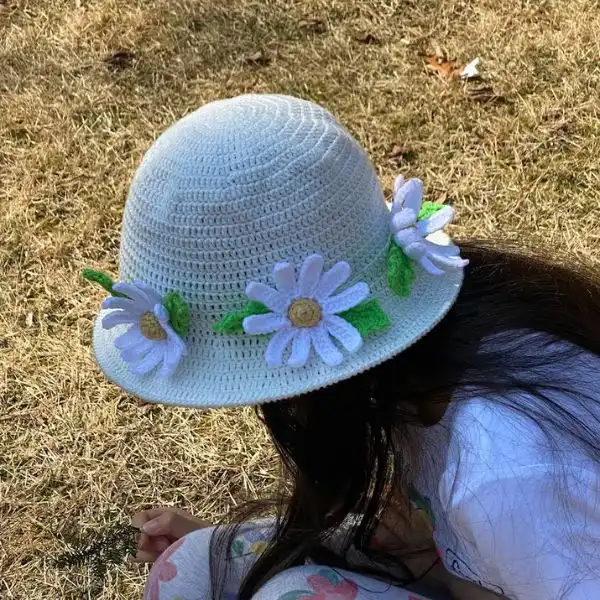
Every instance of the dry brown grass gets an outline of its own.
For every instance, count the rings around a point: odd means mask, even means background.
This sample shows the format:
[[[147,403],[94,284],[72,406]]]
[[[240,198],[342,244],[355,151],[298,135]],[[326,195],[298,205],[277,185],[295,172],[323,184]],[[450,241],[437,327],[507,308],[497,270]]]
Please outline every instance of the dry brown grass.
[[[45,559],[57,551],[56,533],[99,526],[108,519],[125,518],[140,507],[163,503],[191,507],[204,518],[219,515],[231,504],[274,488],[277,465],[264,433],[249,410],[200,413],[144,405],[105,382],[92,363],[89,350],[91,323],[101,296],[79,279],[80,268],[89,264],[115,273],[120,216],[131,173],[154,137],[171,122],[206,101],[245,92],[283,92],[310,98],[327,105],[366,144],[387,188],[398,170],[425,178],[431,198],[445,197],[460,208],[457,229],[462,234],[529,236],[594,261],[600,235],[599,174],[600,9],[594,0],[304,0],[101,0],[0,0],[0,597],[10,599],[79,598],[79,581],[50,568]],[[442,81],[424,70],[422,54],[434,39],[462,62],[481,55],[490,84],[507,102],[481,103],[471,99],[462,83]],[[143,572],[132,567],[113,572],[101,598],[139,598]],[[114,49],[135,53],[117,56],[111,65],[102,59]]]

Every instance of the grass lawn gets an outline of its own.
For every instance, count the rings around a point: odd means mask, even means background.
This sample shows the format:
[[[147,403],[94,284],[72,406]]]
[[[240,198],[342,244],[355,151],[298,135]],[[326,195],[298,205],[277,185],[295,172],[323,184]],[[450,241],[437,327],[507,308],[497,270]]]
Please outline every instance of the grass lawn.
[[[558,257],[596,261],[600,240],[600,66],[600,7],[591,0],[203,0],[0,0],[0,599],[99,598],[107,600],[140,598],[145,570],[133,566],[111,569],[102,592],[90,594],[86,576],[54,569],[47,561],[62,548],[59,538],[124,519],[138,509],[158,504],[178,504],[207,519],[221,515],[232,504],[275,490],[278,465],[261,426],[248,409],[202,413],[145,405],[106,383],[94,365],[90,352],[91,325],[103,294],[79,277],[84,265],[117,274],[119,226],[129,181],[145,150],[166,126],[207,101],[248,92],[279,92],[310,98],[328,107],[366,146],[388,192],[397,173],[424,178],[428,199],[449,201],[459,209],[455,235],[526,239]],[[481,56],[483,80],[466,82],[438,75],[426,66],[428,54],[464,63]]]

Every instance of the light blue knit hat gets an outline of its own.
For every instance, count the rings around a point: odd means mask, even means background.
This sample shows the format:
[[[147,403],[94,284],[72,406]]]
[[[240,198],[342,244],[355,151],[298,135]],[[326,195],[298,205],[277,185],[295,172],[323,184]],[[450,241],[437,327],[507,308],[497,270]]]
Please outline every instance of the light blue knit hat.
[[[398,354],[433,328],[451,307],[459,291],[464,264],[457,247],[440,231],[453,217],[452,208],[422,202],[423,186],[419,180],[396,180],[394,205],[389,209],[368,156],[348,132],[326,110],[310,102],[285,96],[250,95],[208,104],[174,124],[151,146],[134,178],[126,204],[122,230],[119,284],[99,272],[87,270],[84,275],[110,291],[95,325],[93,340],[96,359],[107,377],[123,389],[149,401],[186,406],[211,407],[261,403],[299,395],[347,379]]]

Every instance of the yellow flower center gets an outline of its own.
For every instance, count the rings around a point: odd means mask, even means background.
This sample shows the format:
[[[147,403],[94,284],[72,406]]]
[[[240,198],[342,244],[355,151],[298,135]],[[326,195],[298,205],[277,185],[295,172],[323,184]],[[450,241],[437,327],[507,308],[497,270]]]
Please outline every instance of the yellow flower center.
[[[148,339],[158,341],[167,339],[167,335],[164,329],[163,329],[155,315],[151,312],[145,312],[140,319],[140,332]]]
[[[322,310],[320,304],[311,299],[297,299],[292,302],[288,311],[288,317],[294,326],[300,328],[308,328],[313,327],[319,323],[322,317]]]

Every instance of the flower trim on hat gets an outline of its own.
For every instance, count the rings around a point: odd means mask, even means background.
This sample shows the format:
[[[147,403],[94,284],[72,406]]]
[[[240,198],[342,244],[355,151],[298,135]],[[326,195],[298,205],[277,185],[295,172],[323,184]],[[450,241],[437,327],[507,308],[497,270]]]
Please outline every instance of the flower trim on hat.
[[[187,354],[186,345],[182,338],[189,332],[190,320],[189,307],[177,292],[169,292],[164,298],[144,282],[137,281],[132,284],[120,282],[116,283],[106,274],[86,268],[83,272],[83,277],[100,285],[112,295],[101,304],[103,309],[114,309],[102,319],[102,327],[108,330],[120,325],[130,325],[129,329],[114,340],[114,345],[120,352],[121,358],[128,364],[130,372],[137,375],[146,375],[160,365],[159,376],[168,378],[174,374],[183,356]]]
[[[349,354],[359,350],[363,343],[363,337],[370,333],[388,328],[391,322],[376,300],[366,300],[370,293],[368,285],[362,281],[333,296],[334,292],[350,279],[351,269],[347,262],[338,262],[323,274],[324,258],[315,253],[303,261],[297,281],[294,266],[288,263],[277,263],[273,271],[275,289],[259,282],[251,282],[245,290],[250,301],[240,312],[227,314],[214,328],[217,333],[244,333],[251,335],[273,334],[265,351],[265,360],[270,367],[280,367],[286,362],[288,366],[296,368],[303,367],[308,363],[313,348],[322,362],[329,366],[337,366],[343,362],[344,356],[332,339],[336,339]],[[286,361],[283,356],[291,345],[291,350]]]
[[[394,197],[391,212],[391,230],[392,238],[387,257],[388,283],[391,289],[399,296],[408,296],[415,278],[414,263],[418,264],[430,274],[438,276],[453,270],[465,268],[469,261],[460,257],[460,250],[442,230],[452,221],[455,213],[452,207],[432,202],[423,202],[423,182],[418,179],[411,179],[405,182],[401,175],[396,181],[394,187]]]

